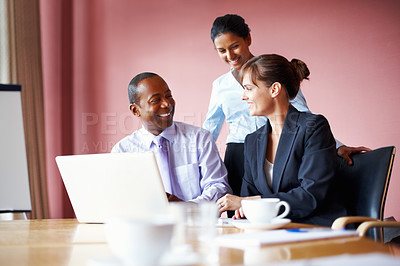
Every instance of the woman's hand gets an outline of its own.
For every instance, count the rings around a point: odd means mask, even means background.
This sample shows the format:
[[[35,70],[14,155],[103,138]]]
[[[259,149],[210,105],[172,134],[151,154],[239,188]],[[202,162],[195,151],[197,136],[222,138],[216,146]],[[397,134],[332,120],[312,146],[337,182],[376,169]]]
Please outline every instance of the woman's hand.
[[[243,209],[240,207],[239,209],[235,211],[235,215],[231,218],[236,219],[241,219],[245,218],[245,216],[243,212]]]
[[[242,198],[234,195],[228,194],[227,194],[221,198],[217,201],[217,205],[219,214],[219,216],[224,212],[230,210],[238,210],[241,206],[241,202]]]

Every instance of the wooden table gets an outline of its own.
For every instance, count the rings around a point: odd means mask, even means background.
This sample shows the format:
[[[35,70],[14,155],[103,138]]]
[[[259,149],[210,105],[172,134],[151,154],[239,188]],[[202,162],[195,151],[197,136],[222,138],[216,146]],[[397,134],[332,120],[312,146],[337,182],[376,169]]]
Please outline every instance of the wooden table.
[[[112,256],[105,239],[103,224],[80,224],[74,219],[50,219],[48,220],[26,220],[0,221],[0,265],[86,265],[89,259]],[[365,238],[352,237],[346,238],[303,242],[299,243],[272,245],[246,251],[237,249],[225,248],[219,248],[220,264],[225,265],[233,264],[262,263],[329,256],[343,254],[356,254],[378,252],[389,254],[393,254],[392,248]],[[218,228],[218,233],[223,234],[241,232],[235,228]],[[286,228],[295,228],[304,227],[304,225],[291,223]]]

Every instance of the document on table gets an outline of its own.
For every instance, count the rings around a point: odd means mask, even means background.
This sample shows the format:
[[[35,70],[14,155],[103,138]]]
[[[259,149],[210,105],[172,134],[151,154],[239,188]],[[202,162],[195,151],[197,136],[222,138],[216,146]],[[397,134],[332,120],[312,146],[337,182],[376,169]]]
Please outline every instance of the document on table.
[[[261,231],[245,233],[229,234],[218,236],[216,239],[217,243],[221,246],[231,247],[236,248],[244,248],[252,246],[259,246],[271,244],[275,244],[293,242],[297,242],[321,239],[324,239],[342,237],[356,236],[359,234],[354,230],[334,230],[326,228],[302,228],[300,229],[285,229],[277,230]]]
[[[305,260],[295,260],[287,262],[272,263],[268,263],[269,266],[338,266],[336,265],[345,266],[352,266],[356,265],[369,266],[383,265],[388,266],[396,266],[400,265],[400,258],[389,255],[380,253],[369,253],[371,254],[353,255],[346,254],[344,255],[330,256],[326,257],[309,259]]]

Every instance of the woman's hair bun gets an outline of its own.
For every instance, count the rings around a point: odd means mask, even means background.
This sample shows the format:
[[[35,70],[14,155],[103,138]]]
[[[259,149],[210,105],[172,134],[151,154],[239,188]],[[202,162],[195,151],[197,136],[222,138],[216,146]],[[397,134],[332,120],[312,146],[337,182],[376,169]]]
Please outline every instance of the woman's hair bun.
[[[300,82],[302,82],[303,79],[309,79],[310,72],[306,64],[302,61],[294,58],[294,59],[291,60],[291,63],[295,69]]]

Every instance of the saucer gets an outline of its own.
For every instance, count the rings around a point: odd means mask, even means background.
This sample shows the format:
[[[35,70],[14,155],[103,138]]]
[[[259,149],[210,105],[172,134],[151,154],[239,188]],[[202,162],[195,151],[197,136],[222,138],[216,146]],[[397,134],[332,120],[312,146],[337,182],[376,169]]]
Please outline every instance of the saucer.
[[[262,230],[270,230],[279,228],[284,226],[291,222],[291,220],[286,218],[282,218],[284,219],[274,219],[269,223],[252,223],[246,219],[242,219],[232,220],[232,225],[236,227],[241,229]]]

